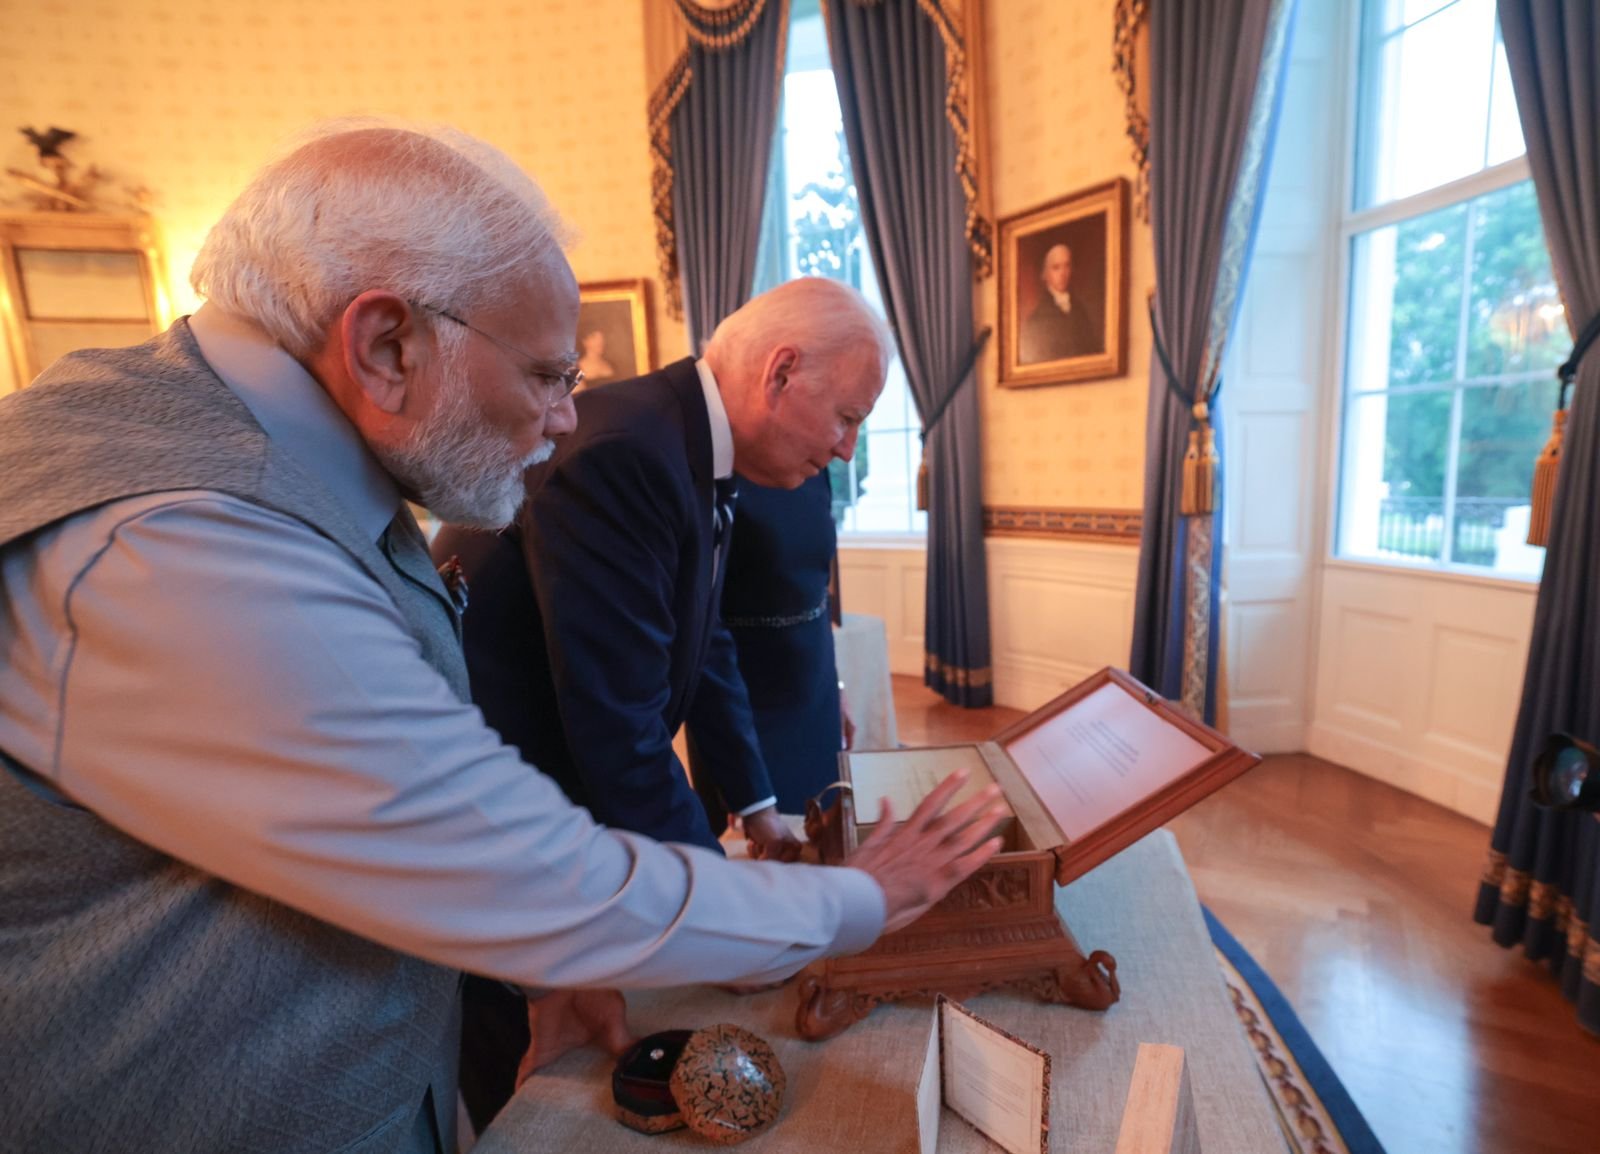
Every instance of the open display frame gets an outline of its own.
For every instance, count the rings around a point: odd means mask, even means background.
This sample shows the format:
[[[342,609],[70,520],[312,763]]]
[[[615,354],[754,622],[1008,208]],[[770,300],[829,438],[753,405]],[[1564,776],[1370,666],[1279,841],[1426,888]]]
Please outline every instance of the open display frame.
[[[884,1002],[938,996],[965,998],[993,989],[1008,988],[1051,1002],[1104,1011],[1121,996],[1114,957],[1104,951],[1084,953],[1058,914],[1054,893],[1259,763],[1259,758],[1178,709],[1124,672],[1107,667],[987,741],[970,745],[841,754],[839,798],[825,811],[815,802],[807,816],[807,833],[825,864],[842,864],[873,826],[859,819],[887,795],[900,815],[958,764],[972,771],[963,796],[996,782],[1011,813],[1001,825],[1002,851],[919,920],[882,938],[862,954],[816,962],[800,981],[797,1031],[815,1041],[840,1033]]]

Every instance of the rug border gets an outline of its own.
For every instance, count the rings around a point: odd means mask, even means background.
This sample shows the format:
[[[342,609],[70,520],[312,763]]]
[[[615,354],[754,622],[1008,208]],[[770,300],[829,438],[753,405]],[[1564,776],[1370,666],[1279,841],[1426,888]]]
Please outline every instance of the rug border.
[[[1214,946],[1221,951],[1248,985],[1306,1077],[1308,1086],[1315,1092],[1351,1154],[1387,1154],[1384,1147],[1288,1001],[1269,977],[1208,907],[1201,907]]]

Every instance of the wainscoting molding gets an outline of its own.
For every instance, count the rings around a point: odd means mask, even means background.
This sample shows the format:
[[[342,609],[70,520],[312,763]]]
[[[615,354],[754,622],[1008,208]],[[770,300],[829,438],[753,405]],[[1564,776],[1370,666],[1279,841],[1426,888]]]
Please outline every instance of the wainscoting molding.
[[[1138,547],[1142,523],[1142,509],[1113,509],[1005,506],[983,506],[985,536],[1008,536],[1116,542]]]
[[[1054,537],[1042,539],[1000,537],[987,540],[992,657],[996,703],[1030,711],[1105,665],[1125,666],[1130,646],[1138,553],[1127,546]],[[890,542],[876,544],[841,542],[840,555],[842,602],[847,612],[873,614],[885,620],[891,671],[920,677],[923,666],[925,552],[921,546]]]
[[[1309,751],[1488,824],[1494,821],[1518,705],[1537,589],[1534,585],[1334,562],[1324,568],[1314,716],[1309,729]]]

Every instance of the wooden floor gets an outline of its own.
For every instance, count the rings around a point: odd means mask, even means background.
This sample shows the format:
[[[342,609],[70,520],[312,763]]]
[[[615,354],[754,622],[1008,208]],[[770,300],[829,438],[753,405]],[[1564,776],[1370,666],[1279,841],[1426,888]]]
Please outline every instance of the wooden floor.
[[[1486,929],[1470,921],[1488,828],[1364,776],[1308,755],[1275,756],[1171,823],[1201,896],[1287,997],[1390,1154],[1535,1154],[1600,1151],[1600,1040],[1582,1030],[1547,970],[1493,944]],[[1021,715],[1012,709],[960,710],[942,702],[910,677],[894,678],[900,738],[909,746],[985,739]]]

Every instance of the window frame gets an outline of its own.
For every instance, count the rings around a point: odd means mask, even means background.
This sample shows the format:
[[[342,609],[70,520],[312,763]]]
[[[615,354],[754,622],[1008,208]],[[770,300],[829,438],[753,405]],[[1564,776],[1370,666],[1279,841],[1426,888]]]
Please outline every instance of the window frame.
[[[1447,385],[1353,392],[1349,384],[1356,241],[1364,235],[1492,194],[1533,178],[1527,153],[1408,196],[1358,209],[1358,181],[1362,174],[1361,100],[1368,81],[1361,64],[1368,0],[1351,5],[1345,27],[1345,106],[1339,205],[1334,232],[1335,292],[1330,300],[1332,352],[1328,360],[1333,387],[1327,390],[1329,451],[1327,461],[1323,563],[1336,568],[1432,578],[1495,588],[1536,591],[1542,576],[1519,575],[1452,560],[1347,555],[1340,552],[1349,403],[1354,396],[1386,396],[1436,392],[1453,394],[1450,441],[1447,449],[1444,530],[1447,542],[1452,531],[1463,389],[1477,387],[1453,380]],[[1538,379],[1543,371],[1507,375]]]
[[[881,446],[901,437],[907,438],[912,458],[908,463],[908,521],[914,526],[918,513],[915,500],[920,432],[916,402],[907,382],[908,425],[898,419],[882,428],[872,428],[870,416],[859,431],[857,452],[845,466],[852,489],[856,489],[855,471],[860,449],[876,437]],[[791,25],[788,36],[778,112],[774,129],[772,162],[768,168],[768,182],[780,177],[787,187],[787,166],[782,160],[786,132],[787,80],[796,50],[797,38],[793,34],[793,23],[800,19],[822,20],[820,10],[808,11],[798,6],[790,14]],[[928,532],[926,528],[860,530],[841,525],[837,531],[840,548],[926,549]],[[771,239],[782,239],[784,250],[780,262],[787,274],[793,239],[785,212],[784,229],[772,231]],[[805,66],[816,62],[832,74],[831,61],[824,50],[820,55],[805,57],[801,71],[823,70]],[[860,494],[857,489],[846,513],[846,522],[856,520]],[[758,262],[757,284],[764,273]],[[766,202],[772,199],[774,189],[768,188]],[[866,252],[866,262],[871,265],[870,252]],[[878,272],[873,267],[871,275],[875,278]],[[874,415],[881,411],[874,405]],[[763,221],[764,233],[769,226]],[[881,294],[881,284],[875,290]],[[869,300],[875,296],[868,291]]]

